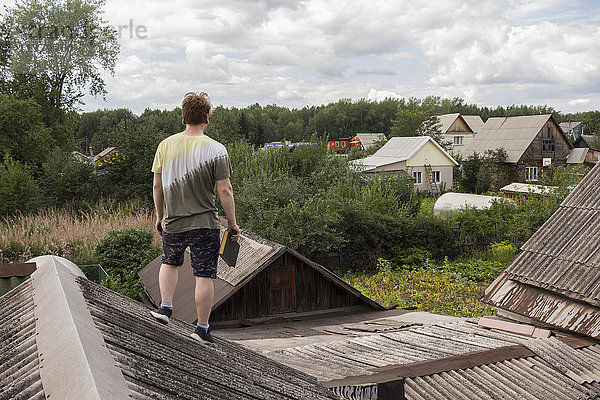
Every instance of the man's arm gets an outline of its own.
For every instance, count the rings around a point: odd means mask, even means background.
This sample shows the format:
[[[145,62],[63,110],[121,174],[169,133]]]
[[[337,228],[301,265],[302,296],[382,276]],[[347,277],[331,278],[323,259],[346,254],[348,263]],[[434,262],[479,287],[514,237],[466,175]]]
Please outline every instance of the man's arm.
[[[162,184],[162,173],[154,173],[153,188],[153,196],[155,207],[156,214],[156,218],[155,228],[162,237],[162,229],[161,224],[164,214],[164,198]]]
[[[230,232],[232,240],[237,240],[240,234],[240,230],[236,222],[235,211],[235,205],[232,187],[229,178],[224,179],[216,181],[217,191],[219,195],[220,201],[223,208],[227,217],[228,223],[228,231]]]

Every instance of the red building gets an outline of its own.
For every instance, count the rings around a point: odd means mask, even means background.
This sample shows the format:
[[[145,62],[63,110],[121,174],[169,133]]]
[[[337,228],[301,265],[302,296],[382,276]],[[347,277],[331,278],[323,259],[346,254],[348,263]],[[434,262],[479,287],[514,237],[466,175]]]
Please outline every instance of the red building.
[[[330,140],[328,141],[327,150],[348,150],[351,146],[351,138],[338,138],[340,139]]]

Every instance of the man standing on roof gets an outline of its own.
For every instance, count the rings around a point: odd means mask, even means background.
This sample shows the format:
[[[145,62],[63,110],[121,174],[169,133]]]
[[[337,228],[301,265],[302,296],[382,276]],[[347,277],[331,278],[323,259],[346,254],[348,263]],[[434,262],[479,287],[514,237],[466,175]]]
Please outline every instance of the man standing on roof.
[[[160,143],[156,152],[152,169],[154,173],[153,196],[156,209],[156,228],[163,240],[163,252],[159,274],[159,284],[162,302],[159,309],[151,312],[152,316],[167,324],[173,308],[173,297],[178,279],[178,268],[183,265],[185,249],[189,246],[191,255],[191,264],[196,281],[195,298],[198,322],[192,337],[200,341],[214,342],[209,327],[208,321],[212,306],[214,292],[213,281],[217,276],[218,249],[220,242],[220,224],[215,203],[215,185],[228,222],[228,229],[233,240],[238,240],[240,229],[236,223],[234,199],[230,178],[231,166],[226,147],[204,134],[212,106],[206,93],[187,93],[182,103],[182,123],[187,127],[184,131],[169,137]]]

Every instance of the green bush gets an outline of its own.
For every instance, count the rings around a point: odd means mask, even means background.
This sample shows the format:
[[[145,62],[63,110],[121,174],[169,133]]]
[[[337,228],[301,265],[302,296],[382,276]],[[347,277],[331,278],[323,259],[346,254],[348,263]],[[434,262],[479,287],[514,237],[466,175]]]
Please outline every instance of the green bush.
[[[128,228],[109,232],[107,236],[100,241],[95,250],[96,256],[98,260],[109,276],[105,285],[114,290],[122,293],[132,298],[136,298],[141,289],[141,285],[136,273],[153,259],[160,254],[160,250],[153,242],[153,232],[148,229]]]
[[[21,213],[27,213],[35,210],[39,204],[39,196],[40,190],[38,185],[32,175],[31,168],[19,162],[7,157],[4,162],[0,163],[0,216]]]
[[[490,282],[494,279],[504,270],[505,266],[504,264],[498,261],[493,261],[477,259],[468,259],[460,261],[456,261],[450,262],[446,259],[442,265],[443,271],[450,274],[455,281],[464,282]]]

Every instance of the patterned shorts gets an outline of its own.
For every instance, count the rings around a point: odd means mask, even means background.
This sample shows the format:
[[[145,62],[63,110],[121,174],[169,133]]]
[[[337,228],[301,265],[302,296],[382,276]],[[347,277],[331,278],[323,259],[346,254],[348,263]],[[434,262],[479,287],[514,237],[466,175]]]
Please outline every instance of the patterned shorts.
[[[183,265],[185,249],[189,246],[191,255],[191,264],[194,276],[216,279],[217,273],[218,250],[220,243],[220,229],[195,229],[193,230],[177,233],[168,233],[163,231],[162,239],[163,243],[163,254],[161,258],[161,263],[179,267]]]

